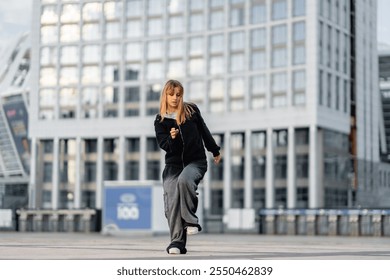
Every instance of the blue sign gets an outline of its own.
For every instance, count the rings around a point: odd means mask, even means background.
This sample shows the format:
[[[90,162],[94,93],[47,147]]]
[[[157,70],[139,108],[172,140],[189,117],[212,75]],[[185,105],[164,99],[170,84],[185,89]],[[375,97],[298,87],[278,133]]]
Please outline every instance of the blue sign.
[[[105,200],[103,212],[103,226],[109,226],[121,230],[151,230],[151,198],[152,191],[151,187],[105,187]]]

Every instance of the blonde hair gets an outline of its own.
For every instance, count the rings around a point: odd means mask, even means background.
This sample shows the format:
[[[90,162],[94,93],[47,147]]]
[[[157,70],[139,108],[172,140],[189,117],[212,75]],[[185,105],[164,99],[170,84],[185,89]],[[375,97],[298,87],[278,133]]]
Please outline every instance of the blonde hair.
[[[186,120],[187,119],[191,117],[194,112],[194,109],[187,103],[183,101],[184,89],[182,85],[179,81],[175,80],[168,80],[165,85],[161,93],[160,102],[160,110],[161,122],[163,121],[164,117],[167,112],[168,105],[167,96],[169,94],[177,88],[179,89],[179,93],[181,94],[181,98],[179,100],[178,109],[176,117],[176,123],[179,125],[183,124]]]

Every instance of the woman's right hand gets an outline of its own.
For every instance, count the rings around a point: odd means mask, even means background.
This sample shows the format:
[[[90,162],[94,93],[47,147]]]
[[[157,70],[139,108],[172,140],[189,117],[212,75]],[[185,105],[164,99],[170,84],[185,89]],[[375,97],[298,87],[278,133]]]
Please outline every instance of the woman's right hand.
[[[172,139],[175,139],[179,132],[179,129],[171,128],[170,133]]]

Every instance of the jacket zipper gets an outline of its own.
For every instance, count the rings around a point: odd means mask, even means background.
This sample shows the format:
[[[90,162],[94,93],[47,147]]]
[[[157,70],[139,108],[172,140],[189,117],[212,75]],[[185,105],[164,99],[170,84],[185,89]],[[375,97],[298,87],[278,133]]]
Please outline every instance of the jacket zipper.
[[[183,169],[185,168],[184,161],[184,148],[185,146],[184,139],[181,129],[180,125],[178,125],[179,130],[183,145],[181,156],[182,161]]]

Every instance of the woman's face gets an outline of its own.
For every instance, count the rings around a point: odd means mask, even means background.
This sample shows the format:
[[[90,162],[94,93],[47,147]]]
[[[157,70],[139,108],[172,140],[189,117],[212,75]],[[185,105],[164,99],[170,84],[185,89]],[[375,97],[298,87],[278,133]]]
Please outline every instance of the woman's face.
[[[167,98],[168,108],[169,111],[174,111],[178,109],[178,106],[182,97],[182,95],[180,91],[179,87],[175,87],[174,90],[167,94]]]

